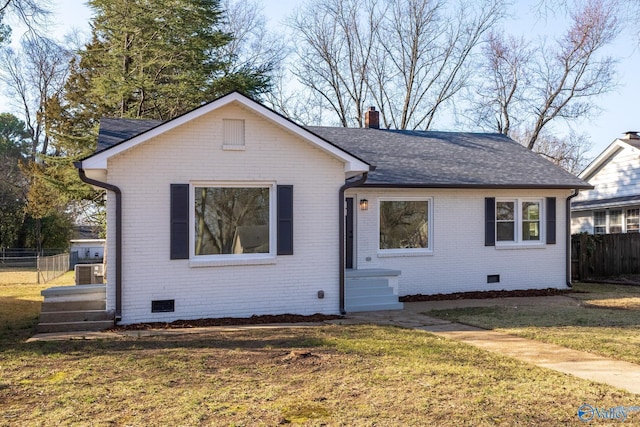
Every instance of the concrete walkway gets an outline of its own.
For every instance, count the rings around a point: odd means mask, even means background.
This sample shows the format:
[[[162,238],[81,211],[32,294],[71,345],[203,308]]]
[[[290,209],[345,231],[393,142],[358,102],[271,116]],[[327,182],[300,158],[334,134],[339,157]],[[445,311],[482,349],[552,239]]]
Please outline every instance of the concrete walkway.
[[[526,339],[507,334],[456,323],[432,317],[424,314],[432,310],[465,307],[508,305],[516,306],[537,305],[579,305],[579,301],[563,296],[552,297],[516,298],[500,298],[496,299],[436,301],[405,303],[403,310],[353,313],[343,319],[327,322],[337,324],[358,324],[369,323],[394,326],[422,330],[446,338],[466,343],[483,349],[514,358],[542,367],[554,370],[592,381],[606,384],[640,395],[640,365],[610,359],[584,352],[572,350],[559,346]],[[317,326],[318,324],[288,324],[228,326],[181,329],[155,329],[139,331],[105,332],[81,332],[38,334],[28,341],[84,339],[109,339],[127,337],[141,337],[159,335],[203,334],[217,330],[228,331],[261,328],[300,328]]]
[[[405,310],[398,311],[353,313],[345,320],[350,323],[361,323],[365,322],[423,330],[445,338],[463,342],[496,353],[515,358],[534,365],[572,375],[580,378],[613,386],[640,395],[640,365],[611,359],[585,352],[573,350],[560,346],[522,338],[516,336],[447,321],[422,314],[434,309],[444,309],[462,307],[493,306],[505,304],[517,306],[540,304],[579,305],[577,301],[568,297],[554,296],[550,297],[489,299],[485,300],[461,300],[405,303]]]

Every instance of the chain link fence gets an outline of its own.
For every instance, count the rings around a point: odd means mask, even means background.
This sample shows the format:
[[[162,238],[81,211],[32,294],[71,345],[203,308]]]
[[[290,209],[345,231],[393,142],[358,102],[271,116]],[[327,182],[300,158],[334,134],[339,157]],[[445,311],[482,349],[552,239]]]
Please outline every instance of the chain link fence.
[[[61,250],[46,250],[39,253],[35,249],[12,248],[0,248],[0,283],[45,283],[56,278],[70,270],[70,257],[68,253],[61,253]]]

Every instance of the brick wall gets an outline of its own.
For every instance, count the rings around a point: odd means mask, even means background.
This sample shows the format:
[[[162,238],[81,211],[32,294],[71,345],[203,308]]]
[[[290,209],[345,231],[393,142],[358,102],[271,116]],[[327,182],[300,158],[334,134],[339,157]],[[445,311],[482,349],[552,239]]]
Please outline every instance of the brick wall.
[[[547,191],[487,190],[373,190],[353,189],[347,194],[356,198],[356,207],[360,198],[369,199],[369,210],[361,211],[356,208],[356,224],[357,268],[385,268],[402,270],[399,280],[399,295],[448,293],[484,290],[506,290],[566,287],[566,243],[565,214],[566,198],[571,192],[562,190]],[[484,197],[542,198],[547,197],[557,197],[557,244],[533,248],[515,247],[507,249],[484,246]],[[433,231],[432,240],[433,250],[432,254],[417,256],[382,256],[378,253],[379,239],[378,198],[383,197],[431,197],[433,204]],[[487,283],[487,275],[500,275],[500,283]]]
[[[109,159],[109,182],[121,187],[123,202],[123,324],[147,321],[167,321],[178,319],[288,313],[306,314],[338,312],[338,191],[344,180],[344,164],[250,111],[233,105],[228,105]],[[294,256],[277,256],[275,262],[268,265],[195,267],[187,260],[169,260],[169,191],[171,183],[188,183],[193,181],[264,181],[294,186]],[[222,119],[245,119],[246,147],[244,151],[222,150]],[[175,313],[151,313],[151,300],[175,299]],[[109,226],[109,254],[115,254],[113,227]],[[114,291],[109,279],[109,307],[113,307]],[[115,277],[114,262],[109,262],[109,277]],[[109,206],[109,222],[114,218],[114,208]],[[325,299],[317,299],[318,290],[324,290]]]

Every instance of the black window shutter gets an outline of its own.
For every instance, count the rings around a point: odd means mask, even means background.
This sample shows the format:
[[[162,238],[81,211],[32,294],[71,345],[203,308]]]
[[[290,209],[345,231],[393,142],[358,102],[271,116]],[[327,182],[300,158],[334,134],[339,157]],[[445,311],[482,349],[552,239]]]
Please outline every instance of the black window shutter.
[[[293,255],[293,185],[277,185],[277,255]]]
[[[170,259],[189,259],[189,184],[171,184],[170,199]]]
[[[485,246],[495,246],[495,221],[496,217],[495,202],[495,198],[487,197],[485,200]]]
[[[546,244],[556,244],[556,197],[546,197]],[[571,219],[567,218],[567,222]]]

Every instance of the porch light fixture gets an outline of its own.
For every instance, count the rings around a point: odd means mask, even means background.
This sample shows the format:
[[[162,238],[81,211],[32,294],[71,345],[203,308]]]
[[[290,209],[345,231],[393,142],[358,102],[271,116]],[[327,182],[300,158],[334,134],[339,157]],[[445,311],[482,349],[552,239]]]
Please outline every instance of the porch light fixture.
[[[364,211],[368,210],[368,205],[369,207],[368,200],[366,199],[360,199],[359,203],[360,209]]]

